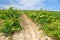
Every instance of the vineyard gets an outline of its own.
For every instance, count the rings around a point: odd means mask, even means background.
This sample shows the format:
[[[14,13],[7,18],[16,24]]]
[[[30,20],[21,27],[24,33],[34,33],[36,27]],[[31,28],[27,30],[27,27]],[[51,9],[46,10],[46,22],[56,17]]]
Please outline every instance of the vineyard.
[[[11,8],[10,8],[7,10],[4,9],[0,10],[0,33],[2,33],[6,36],[12,35],[13,33],[18,31],[22,30],[22,27],[20,23],[21,21],[21,15],[24,11],[24,15],[25,14],[31,19],[35,22],[39,24],[40,25],[41,25],[39,28],[39,30],[43,30],[45,34],[49,36],[54,38],[56,40],[60,40],[60,12],[53,11],[41,10],[23,10],[23,12],[20,10],[15,10],[17,9],[13,10],[12,6]]]
[[[39,27],[39,29],[41,29],[49,36],[53,37],[57,40],[60,40],[60,12],[49,11],[45,10],[36,10],[38,11],[34,10],[30,11],[28,10],[24,10],[24,11],[28,17],[32,19],[33,21],[38,23],[39,24],[43,26]]]
[[[7,36],[14,33],[16,31],[22,30],[22,28],[20,24],[21,19],[20,18],[20,14],[21,16],[20,11],[16,10],[13,10],[12,7],[7,10],[4,9],[0,10],[0,31],[2,34],[3,32],[5,36]]]

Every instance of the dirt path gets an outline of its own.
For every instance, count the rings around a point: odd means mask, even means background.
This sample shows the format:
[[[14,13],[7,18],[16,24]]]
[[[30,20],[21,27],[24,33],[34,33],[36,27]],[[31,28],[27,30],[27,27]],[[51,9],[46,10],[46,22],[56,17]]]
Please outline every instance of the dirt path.
[[[22,23],[21,24],[24,29],[24,30],[19,33],[17,33],[13,36],[13,40],[53,40],[51,39],[47,36],[41,31],[38,31],[38,26],[36,26],[36,24],[32,22],[32,20],[28,18],[25,14],[22,14]]]
[[[22,14],[21,16],[22,18],[21,25],[24,29],[21,31],[17,33],[16,33],[12,36],[13,38],[11,39],[16,40],[52,40],[52,39],[44,34],[43,31],[39,30],[41,31],[38,31],[38,26],[33,22],[32,21],[32,20],[28,18],[25,14]],[[8,40],[8,39],[2,36],[0,36],[0,40],[2,39],[3,40]],[[1,38],[2,37],[4,38]]]
[[[8,40],[8,37],[6,37],[2,34],[0,32],[0,40]]]

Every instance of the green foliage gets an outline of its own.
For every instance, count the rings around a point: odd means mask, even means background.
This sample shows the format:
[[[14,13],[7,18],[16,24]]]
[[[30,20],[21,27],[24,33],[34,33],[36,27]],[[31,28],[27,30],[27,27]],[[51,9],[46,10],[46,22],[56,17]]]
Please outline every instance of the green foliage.
[[[20,24],[21,19],[20,16],[21,14],[19,10],[13,10],[12,6],[11,8],[10,8],[7,10],[4,9],[0,10],[0,18],[1,22],[2,22],[0,26],[2,26],[0,28],[0,32],[4,33],[6,35],[12,34],[12,32],[22,30],[22,28]]]
[[[27,15],[29,17],[33,20],[39,23],[40,24],[42,24],[42,27],[39,27],[44,30],[44,31],[47,35],[55,38],[60,40],[60,12],[49,11],[45,10],[31,10],[33,11],[29,10],[24,10],[24,11]]]

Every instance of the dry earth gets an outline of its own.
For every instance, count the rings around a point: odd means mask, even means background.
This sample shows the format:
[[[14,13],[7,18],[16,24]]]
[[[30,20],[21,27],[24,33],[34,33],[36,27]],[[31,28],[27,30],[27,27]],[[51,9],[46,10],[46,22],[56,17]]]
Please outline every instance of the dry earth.
[[[12,37],[13,40],[52,40],[52,39],[44,34],[42,30],[38,31],[38,26],[30,19],[23,13],[21,16],[22,18],[21,26],[23,27],[23,30],[19,32],[14,34]],[[0,40],[7,40],[9,39],[5,37],[1,35],[0,35]]]

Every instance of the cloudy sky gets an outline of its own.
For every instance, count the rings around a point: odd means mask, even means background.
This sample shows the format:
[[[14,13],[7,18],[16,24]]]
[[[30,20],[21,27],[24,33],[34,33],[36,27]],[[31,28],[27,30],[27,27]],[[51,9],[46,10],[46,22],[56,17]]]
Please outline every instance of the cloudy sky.
[[[7,9],[8,8],[11,6],[12,6],[17,9],[30,9],[28,10],[35,9],[41,9],[41,8],[49,10],[60,11],[60,0],[0,0],[0,9],[5,8]]]

